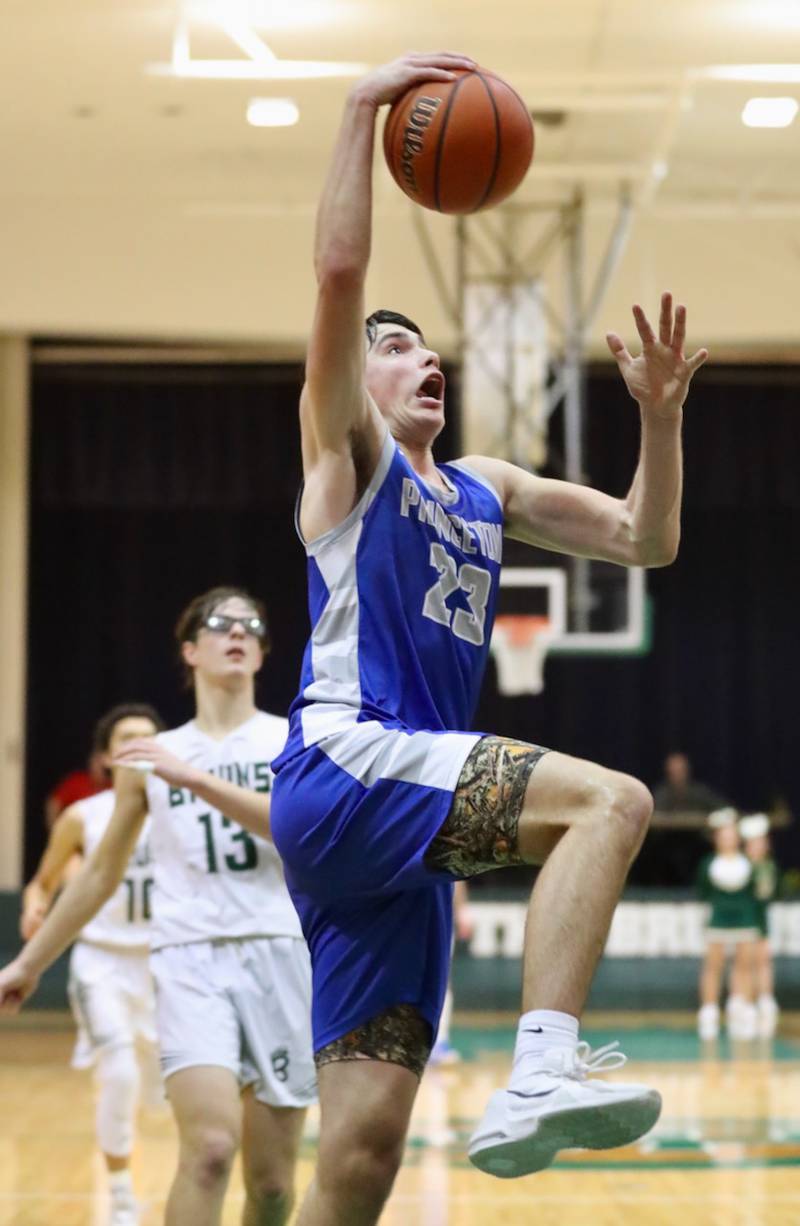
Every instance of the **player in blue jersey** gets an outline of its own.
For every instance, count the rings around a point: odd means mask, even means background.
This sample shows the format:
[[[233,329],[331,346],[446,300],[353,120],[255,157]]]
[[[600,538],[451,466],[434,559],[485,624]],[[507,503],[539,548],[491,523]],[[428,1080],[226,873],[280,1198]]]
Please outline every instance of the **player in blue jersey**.
[[[641,455],[628,496],[619,500],[589,488],[539,478],[502,461],[476,456],[437,467],[430,448],[443,426],[445,380],[420,328],[405,316],[381,310],[364,322],[364,285],[370,253],[372,164],[376,113],[412,85],[473,66],[463,56],[411,54],[370,74],[351,91],[318,214],[315,255],[318,295],[300,409],[305,478],[297,523],[308,554],[311,632],[285,750],[276,762],[271,825],[312,955],[314,1040],[322,1108],[318,1169],[299,1216],[299,1226],[366,1226],[377,1221],[397,1171],[414,1097],[437,1027],[448,972],[453,882],[501,865],[543,864],[531,899],[524,964],[523,1006],[509,1087],[494,1094],[469,1147],[474,1164],[499,1176],[521,1175],[545,1167],[561,1147],[603,1148],[632,1142],[653,1124],[661,1108],[658,1094],[644,1087],[599,1082],[588,1074],[625,1062],[620,1053],[594,1053],[578,1040],[578,1021],[627,871],[645,833],[653,802],[644,785],[624,775],[519,741],[468,732],[484,669],[500,572],[502,533],[554,550],[641,567],[671,563],[678,545],[681,483],[681,411],[691,377],[707,354],[684,358],[685,311],[663,296],[657,336],[638,306],[633,311],[644,351],[634,359],[616,334],[608,342],[642,417]]]

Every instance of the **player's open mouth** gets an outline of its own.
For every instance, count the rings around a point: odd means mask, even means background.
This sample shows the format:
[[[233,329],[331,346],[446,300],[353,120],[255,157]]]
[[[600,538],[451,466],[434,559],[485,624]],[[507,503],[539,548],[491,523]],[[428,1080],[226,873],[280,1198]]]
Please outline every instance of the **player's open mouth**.
[[[433,371],[426,378],[417,390],[416,395],[418,399],[427,400],[431,400],[441,404],[443,398],[445,383],[444,375],[439,371]]]
[[[244,652],[242,648],[237,647],[233,647],[228,649],[225,654],[227,658],[239,661],[244,658]]]

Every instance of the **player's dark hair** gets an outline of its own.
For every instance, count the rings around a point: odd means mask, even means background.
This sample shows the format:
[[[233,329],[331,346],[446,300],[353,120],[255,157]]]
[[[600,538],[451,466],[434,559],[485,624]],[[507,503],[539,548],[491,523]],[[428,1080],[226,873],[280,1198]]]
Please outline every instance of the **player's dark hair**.
[[[193,670],[183,658],[181,649],[185,642],[194,642],[207,617],[221,604],[233,598],[239,598],[251,605],[266,627],[266,633],[261,642],[262,650],[267,654],[271,648],[265,605],[243,588],[235,586],[218,586],[195,597],[183,610],[177,620],[175,628],[175,638],[177,643],[179,659],[187,688],[191,688],[193,683]]]
[[[365,321],[365,326],[369,349],[374,343],[377,335],[378,325],[385,323],[397,324],[415,333],[424,341],[424,337],[421,328],[405,315],[386,309],[379,309],[372,313]]]
[[[142,703],[122,703],[115,706],[98,719],[93,732],[92,747],[92,753],[103,753],[108,751],[113,733],[116,725],[126,718],[141,718],[150,720],[159,731],[163,730],[166,725],[159,713],[151,705]]]

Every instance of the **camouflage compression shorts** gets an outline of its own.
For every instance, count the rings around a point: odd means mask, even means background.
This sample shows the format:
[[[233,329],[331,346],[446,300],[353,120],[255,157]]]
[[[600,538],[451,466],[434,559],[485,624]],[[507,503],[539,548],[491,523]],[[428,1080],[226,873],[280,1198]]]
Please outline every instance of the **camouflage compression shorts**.
[[[450,871],[457,878],[468,878],[489,870],[524,863],[518,851],[518,825],[530,776],[540,760],[549,751],[545,748],[498,736],[486,736],[477,743],[467,759],[461,773],[449,814],[428,848],[424,862],[431,869]]]
[[[342,1037],[331,1042],[315,1053],[315,1063],[318,1069],[331,1062],[360,1060],[377,1060],[401,1065],[421,1078],[432,1046],[431,1027],[414,1006],[404,1004],[391,1007]]]

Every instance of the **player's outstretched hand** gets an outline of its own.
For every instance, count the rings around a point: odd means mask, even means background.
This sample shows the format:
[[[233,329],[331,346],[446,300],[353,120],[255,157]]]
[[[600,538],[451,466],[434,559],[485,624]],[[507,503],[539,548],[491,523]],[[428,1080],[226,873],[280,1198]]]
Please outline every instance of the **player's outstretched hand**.
[[[354,88],[358,96],[371,102],[376,107],[393,102],[411,87],[429,80],[442,80],[447,81],[455,79],[454,70],[473,70],[476,62],[468,57],[447,52],[433,53],[420,53],[412,52],[375,70],[360,80]]]
[[[6,966],[0,969],[0,1014],[12,1014],[18,1012],[22,1004],[35,990],[40,978],[25,967],[19,957]]]
[[[112,767],[127,767],[144,771],[150,771],[171,785],[177,787],[190,786],[194,777],[194,769],[169,751],[159,742],[153,738],[140,738],[127,742],[112,761]]]
[[[638,305],[633,306],[633,314],[642,345],[642,353],[634,359],[617,333],[608,333],[606,338],[610,350],[615,358],[630,394],[644,410],[657,416],[668,417],[678,413],[686,398],[692,376],[708,357],[708,349],[702,348],[687,359],[683,353],[686,330],[686,308],[679,304],[674,311],[671,293],[663,293],[661,300],[658,337],[654,332],[642,308]]]

